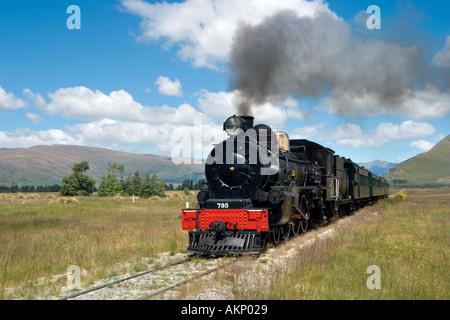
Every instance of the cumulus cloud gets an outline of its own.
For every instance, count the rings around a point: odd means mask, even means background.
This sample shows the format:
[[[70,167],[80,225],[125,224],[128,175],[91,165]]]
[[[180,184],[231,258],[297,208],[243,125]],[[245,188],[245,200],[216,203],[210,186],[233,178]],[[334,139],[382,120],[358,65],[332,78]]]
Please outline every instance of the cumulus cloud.
[[[123,90],[113,91],[109,94],[83,87],[61,88],[47,95],[51,102],[47,104],[40,94],[36,94],[27,88],[22,92],[45,112],[53,116],[60,116],[71,119],[79,119],[85,121],[72,125],[66,125],[65,129],[35,130],[24,128],[11,131],[0,131],[0,147],[29,147],[35,145],[49,145],[54,144],[81,145],[110,148],[121,150],[132,150],[136,147],[147,152],[159,154],[170,154],[173,148],[180,144],[180,139],[192,139],[192,149],[187,148],[180,154],[187,156],[186,150],[192,150],[188,157],[207,157],[202,153],[207,145],[206,150],[210,150],[213,143],[219,142],[218,133],[222,133],[221,125],[216,125],[211,117],[205,113],[199,112],[191,105],[184,103],[175,108],[166,105],[149,107],[139,103],[127,92]],[[28,112],[25,117],[34,124],[42,121],[42,117],[36,113]]]
[[[99,119],[107,117],[115,117],[125,119],[129,119],[138,116],[142,113],[142,105],[136,102],[130,94],[123,90],[113,91],[108,95],[98,90],[93,91],[88,88],[80,86],[81,87],[61,88],[54,92],[48,94],[52,102],[44,107],[45,111],[52,115],[59,114],[67,118],[75,118],[85,120],[90,120]]]
[[[170,136],[170,130],[173,130],[177,126],[168,124],[163,126],[156,126],[148,123],[142,122],[124,121],[106,118],[98,121],[78,124],[68,127],[68,133],[72,136],[76,137],[81,140],[89,141],[89,143],[100,144],[121,144],[125,143],[130,144],[149,144],[159,142],[162,136]]]
[[[36,124],[42,121],[42,117],[37,114],[29,112],[25,114],[27,115],[26,116],[28,120],[34,124]]]
[[[211,122],[204,122],[188,123],[181,125],[162,123],[158,124],[110,119],[106,119],[66,126],[65,130],[54,129],[48,130],[32,130],[27,128],[17,129],[11,132],[0,131],[0,146],[10,148],[23,148],[38,145],[51,145],[56,144],[93,146],[121,150],[131,150],[136,147],[149,153],[173,155],[179,157],[185,157],[206,158],[213,145],[224,139],[222,127]]]
[[[171,81],[168,77],[161,76],[156,80],[155,84],[158,88],[158,92],[161,94],[171,96],[175,96],[179,97],[183,96],[182,89],[181,90],[182,87],[180,82],[177,78],[175,81]]]
[[[236,0],[189,0],[171,3],[163,2],[150,3],[143,0],[121,0],[122,9],[141,18],[141,33],[137,38],[143,41],[161,40],[166,48],[176,46],[178,50],[178,55],[182,60],[191,62],[195,67],[207,67],[217,69],[228,58],[234,33],[240,23],[258,24],[268,15],[283,9],[291,9],[303,16],[314,16],[317,12],[330,11],[322,0],[309,1],[301,0],[250,0],[246,1]]]
[[[427,141],[423,140],[415,140],[410,143],[410,147],[413,147],[425,152],[430,150],[430,149],[434,147],[434,144],[431,143]]]
[[[27,88],[23,90],[23,95],[27,97],[28,99],[32,100],[36,107],[41,108],[45,106],[46,105],[46,101],[45,100],[42,96],[41,94],[37,94],[33,93],[30,89]]]
[[[450,68],[450,34],[446,39],[446,43],[444,49],[436,53],[433,58],[433,63],[439,67]]]
[[[305,120],[310,116],[310,112],[302,109],[295,100],[289,97],[285,101],[275,104],[268,102],[265,103],[260,106],[257,114],[252,114],[255,118],[255,123],[262,123],[280,128],[284,126],[284,124],[290,117],[299,120]],[[241,115],[247,115],[240,112],[235,102],[236,98],[239,94],[237,91],[227,92],[222,91],[216,92],[210,92],[206,90],[201,90],[197,93],[199,97],[197,103],[198,107],[203,113],[216,119],[225,119],[234,114]]]
[[[224,139],[222,127],[211,122],[206,122],[198,121],[192,124],[188,123],[180,125],[161,123],[156,125],[142,122],[123,121],[111,119],[102,119],[102,120],[70,126],[67,130],[67,134],[79,141],[84,141],[85,144],[97,146],[106,146],[114,148],[121,148],[132,145],[151,146],[152,152],[159,154],[172,154],[173,156],[186,157],[206,158],[214,143],[217,143]]]
[[[56,129],[45,130],[37,131],[32,130],[28,128],[23,128],[21,129],[17,129],[11,132],[4,131],[0,131],[0,144],[2,147],[13,148],[20,148],[33,146],[38,145],[66,144],[69,145],[84,145],[84,140],[78,140],[62,130]]]
[[[136,102],[130,94],[123,90],[114,91],[109,94],[83,87],[62,88],[48,94],[51,103],[46,104],[42,96],[26,89],[22,92],[45,112],[53,116],[61,116],[72,119],[80,119],[86,121],[72,125],[66,125],[66,129],[34,130],[26,128],[0,132],[0,146],[5,147],[29,147],[35,145],[41,145],[62,144],[96,146],[122,150],[129,150],[134,147],[154,153],[161,154],[170,154],[172,149],[179,143],[179,137],[190,137],[192,141],[192,153],[188,155],[203,158],[202,148],[218,142],[216,133],[222,131],[221,126],[215,124],[211,117],[197,110],[186,102],[177,107],[163,106],[146,107]],[[28,112],[25,116],[33,123],[39,123],[43,118],[36,113]],[[203,139],[204,131],[215,133],[209,134]],[[201,139],[194,139],[194,131]],[[176,132],[183,134],[177,136]]]
[[[133,121],[153,123],[162,123],[181,124],[186,122],[186,119],[198,119],[206,121],[205,117],[193,107],[188,104],[182,104],[176,108],[168,106],[144,106],[134,100],[131,94],[123,90],[113,91],[108,95],[98,90],[94,91],[85,87],[75,87],[71,88],[62,88],[48,95],[52,101],[42,109],[52,115],[60,115],[67,118],[72,118],[86,120],[98,120],[106,118]]]
[[[26,102],[20,98],[16,98],[14,94],[6,92],[0,85],[0,110],[4,109],[8,109],[13,110],[25,107],[26,106]]]
[[[331,145],[336,145],[355,148],[368,147],[381,147],[395,140],[406,140],[417,139],[435,134],[435,129],[431,124],[424,122],[418,122],[411,120],[402,122],[400,125],[389,123],[382,123],[372,130],[363,130],[359,125],[351,123],[345,123],[333,129],[326,129],[324,123],[305,127],[294,130],[290,138],[302,138],[325,141]]]

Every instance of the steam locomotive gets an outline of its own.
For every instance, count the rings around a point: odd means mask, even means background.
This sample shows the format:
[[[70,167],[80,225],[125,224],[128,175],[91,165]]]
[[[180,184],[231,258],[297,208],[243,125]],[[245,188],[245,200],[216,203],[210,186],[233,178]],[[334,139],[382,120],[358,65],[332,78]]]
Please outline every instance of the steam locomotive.
[[[387,181],[346,158],[335,155],[334,151],[306,139],[290,139],[285,132],[274,132],[269,126],[262,124],[253,126],[254,118],[250,116],[231,116],[222,126],[230,138],[214,146],[206,161],[205,172],[207,186],[198,193],[196,209],[182,209],[182,230],[189,230],[189,242],[188,251],[199,253],[217,255],[244,254],[256,254],[262,251],[268,241],[277,244],[291,236],[306,232],[309,227],[321,225],[388,196],[389,188]]]

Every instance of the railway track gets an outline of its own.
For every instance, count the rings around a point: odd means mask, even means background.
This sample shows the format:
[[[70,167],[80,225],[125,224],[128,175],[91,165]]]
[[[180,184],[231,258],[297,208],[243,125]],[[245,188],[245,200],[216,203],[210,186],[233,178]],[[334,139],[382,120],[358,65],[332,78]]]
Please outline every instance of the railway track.
[[[131,280],[154,274],[160,271],[185,264],[202,255],[198,254],[191,254],[186,258],[158,267],[142,272],[126,277],[120,278],[116,280],[91,288],[66,296],[60,298],[57,300],[69,300],[82,297],[107,288],[111,288],[120,283],[124,283]],[[237,258],[231,261],[223,263],[217,263],[217,265],[209,268],[207,266],[205,271],[195,272],[191,274],[187,275],[182,279],[171,284],[155,290],[150,290],[150,292],[142,294],[139,298],[150,298],[183,285],[212,273],[225,266],[236,261],[237,261]]]
[[[221,263],[222,258],[206,259],[203,267],[207,270],[198,271],[198,268],[192,272],[175,281],[168,285],[165,285],[156,289],[148,290],[134,298],[145,299],[151,298],[173,289],[184,285],[190,282],[203,277],[212,273],[219,269],[239,261],[239,257],[236,257],[230,261]],[[198,257],[202,257],[202,254],[192,254],[187,257],[168,264],[129,276],[125,277],[88,289],[57,299],[60,300],[69,300],[82,297],[106,288],[113,288],[115,285],[148,275],[155,274],[160,271],[186,264]],[[326,226],[323,231],[319,232],[316,237],[314,237],[298,247],[299,248],[321,237],[328,235],[333,230],[329,230]],[[120,294],[116,294],[111,297],[89,297],[86,299],[120,299],[124,298]],[[295,236],[286,241],[281,242],[280,244],[285,244],[295,239],[302,241],[302,237]],[[207,266],[208,261],[215,261],[208,266]],[[124,294],[128,290],[133,290],[126,288]],[[289,254],[285,257],[288,258]],[[277,244],[275,247],[279,247]],[[178,272],[182,272],[179,269]]]

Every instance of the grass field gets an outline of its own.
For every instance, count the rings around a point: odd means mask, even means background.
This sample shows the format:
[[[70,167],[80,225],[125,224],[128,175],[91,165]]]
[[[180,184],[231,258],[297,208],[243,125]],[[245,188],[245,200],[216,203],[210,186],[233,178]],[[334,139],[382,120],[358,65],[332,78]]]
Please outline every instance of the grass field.
[[[450,266],[449,262],[450,226],[450,189],[419,189],[391,190],[391,194],[402,192],[406,193],[406,199],[390,198],[370,207],[365,208],[335,224],[333,236],[324,238],[301,250],[288,264],[272,270],[272,277],[264,277],[261,284],[253,286],[254,290],[249,290],[236,284],[234,291],[238,299],[413,299],[450,299]],[[372,265],[379,266],[380,289],[368,289],[367,280],[374,272],[367,273],[367,268]],[[271,278],[269,285],[265,283]]]
[[[272,270],[270,276],[263,276],[260,285],[244,288],[237,282],[231,283],[235,297],[243,299],[450,299],[450,287],[449,278],[450,270],[449,257],[450,223],[450,189],[419,189],[391,190],[391,194],[405,192],[406,199],[392,198],[363,209],[333,225],[333,236],[323,238],[304,248],[288,263]],[[193,207],[195,200],[194,194],[185,198],[179,193],[168,198],[148,200],[138,199],[134,204],[130,198],[100,198],[96,196],[73,198],[59,197],[55,194],[0,194],[0,299],[32,299],[39,297],[55,296],[66,283],[66,269],[73,264],[80,267],[83,273],[81,278],[83,289],[96,280],[109,276],[127,273],[124,267],[120,269],[126,262],[133,271],[139,271],[159,253],[184,251],[188,243],[187,233],[181,230],[181,210],[188,200]],[[366,282],[370,275],[366,271],[370,265],[379,266],[381,289],[367,289]],[[240,279],[237,275],[226,279]],[[239,269],[233,271],[238,274],[244,271]]]
[[[184,197],[181,193],[172,192],[167,199],[138,199],[133,203],[131,197],[101,198],[95,196],[74,198],[60,197],[55,194],[0,194],[0,299],[19,298],[31,299],[36,296],[55,295],[62,286],[66,285],[66,277],[61,277],[60,281],[42,281],[42,278],[50,279],[54,276],[64,274],[69,266],[76,265],[84,272],[82,279],[82,288],[95,280],[103,278],[119,263],[134,262],[132,269],[139,270],[142,258],[151,259],[158,253],[183,251],[188,245],[187,235],[181,229],[181,208],[185,207],[186,200],[194,204],[195,196]],[[15,288],[14,292],[7,288]]]

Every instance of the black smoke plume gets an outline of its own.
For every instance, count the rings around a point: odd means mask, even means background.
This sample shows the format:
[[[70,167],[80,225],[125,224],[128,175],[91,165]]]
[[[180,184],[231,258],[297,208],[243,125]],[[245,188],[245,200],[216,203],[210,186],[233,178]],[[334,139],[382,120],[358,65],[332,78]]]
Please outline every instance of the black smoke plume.
[[[241,114],[252,114],[252,108],[267,101],[278,103],[283,101],[290,95],[299,98],[326,95],[325,106],[338,114],[355,115],[373,114],[391,108],[402,108],[411,91],[425,86],[426,82],[430,81],[426,75],[430,74],[423,57],[423,52],[416,46],[408,48],[400,45],[379,40],[368,40],[357,38],[349,25],[331,13],[322,13],[314,17],[300,17],[292,10],[285,10],[268,17],[259,25],[240,25],[234,37],[229,66],[231,75],[230,88],[239,92],[236,103]]]

